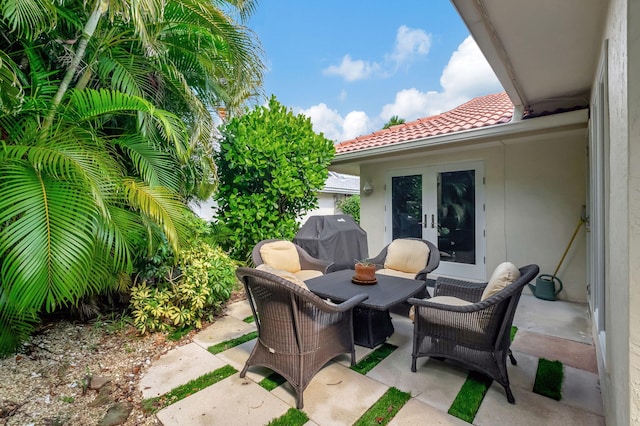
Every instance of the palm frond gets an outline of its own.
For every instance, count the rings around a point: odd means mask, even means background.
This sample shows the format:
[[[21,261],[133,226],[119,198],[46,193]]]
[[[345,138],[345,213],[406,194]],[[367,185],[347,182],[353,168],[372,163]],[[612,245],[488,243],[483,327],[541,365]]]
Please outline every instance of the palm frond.
[[[157,224],[161,227],[169,243],[177,254],[178,250],[184,236],[186,207],[181,201],[176,198],[175,193],[163,187],[152,187],[130,179],[125,181],[125,192],[130,205],[136,208],[145,215],[150,217]]]
[[[17,64],[5,53],[0,50],[0,112],[7,113],[11,113],[22,101],[24,94],[21,79],[17,76],[21,76],[24,81],[24,77]]]
[[[82,188],[76,188],[68,183],[59,181],[40,173],[24,161],[9,161],[0,166],[0,221],[3,225],[0,229],[0,256],[3,260],[0,270],[0,278],[10,303],[20,311],[44,308],[50,312],[62,304],[73,303],[83,296],[93,284],[88,278],[95,245],[93,226],[97,212],[90,194]]]
[[[25,37],[29,39],[35,39],[39,34],[56,25],[56,9],[52,1],[46,0],[0,0],[0,14],[6,21],[11,31],[20,37]]]

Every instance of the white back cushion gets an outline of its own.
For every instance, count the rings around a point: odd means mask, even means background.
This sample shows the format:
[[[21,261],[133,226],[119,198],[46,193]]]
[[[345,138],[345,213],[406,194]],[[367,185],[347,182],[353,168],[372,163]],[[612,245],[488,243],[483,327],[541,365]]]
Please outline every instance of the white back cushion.
[[[268,264],[274,268],[294,273],[300,271],[301,267],[298,253],[294,244],[289,241],[276,241],[274,242],[267,243],[260,247],[260,254],[264,263]]]
[[[491,276],[487,285],[481,296],[481,300],[485,300],[503,289],[508,285],[512,283],[520,277],[520,271],[515,265],[509,262],[503,262],[496,268]]]
[[[430,251],[428,246],[421,241],[405,239],[396,239],[387,247],[387,254],[383,268],[396,270],[416,274],[426,266],[429,256]]]

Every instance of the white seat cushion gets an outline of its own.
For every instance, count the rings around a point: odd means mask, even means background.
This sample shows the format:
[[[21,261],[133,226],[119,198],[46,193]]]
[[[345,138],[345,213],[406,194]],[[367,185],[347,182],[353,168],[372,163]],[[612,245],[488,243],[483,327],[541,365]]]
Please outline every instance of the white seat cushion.
[[[319,271],[315,270],[301,270],[293,274],[299,279],[303,281],[323,275],[323,273]]]
[[[265,264],[261,264],[256,267],[256,269],[267,272],[285,279],[303,288],[309,290],[305,283],[301,280],[294,274],[288,271],[277,269],[269,265]]]
[[[422,299],[434,303],[445,305],[462,306],[474,304],[473,303],[462,299],[451,296],[437,296],[427,299]],[[409,313],[409,317],[413,322],[415,315],[415,306],[411,306]]]
[[[390,243],[387,249],[387,253],[384,265],[384,269],[390,269],[416,274],[420,271],[425,268],[428,260],[430,251],[428,246],[423,241],[404,239],[398,239]]]
[[[297,250],[295,246],[292,242],[283,240],[267,243],[260,247],[260,254],[264,263],[268,264],[274,268],[290,272],[295,273],[301,270],[301,267]]]
[[[410,279],[415,279],[416,274],[411,272],[405,272],[392,269],[383,268],[376,271],[376,274],[388,275],[393,276]]]
[[[487,285],[482,293],[481,300],[485,300],[505,288],[519,278],[521,274],[518,268],[513,264],[509,262],[503,262],[496,268],[491,276]]]

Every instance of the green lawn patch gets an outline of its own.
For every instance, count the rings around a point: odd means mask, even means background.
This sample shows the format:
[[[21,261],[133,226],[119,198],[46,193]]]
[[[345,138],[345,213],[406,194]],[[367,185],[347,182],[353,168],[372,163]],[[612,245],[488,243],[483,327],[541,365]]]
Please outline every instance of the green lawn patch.
[[[470,372],[467,379],[461,388],[448,411],[448,413],[469,423],[472,423],[483,399],[492,382],[491,378],[476,372]]]
[[[154,398],[145,399],[142,404],[145,412],[155,413],[160,410],[187,397],[236,373],[238,371],[231,366],[227,365],[218,369],[192,380],[185,384],[173,389],[165,394]]]
[[[309,420],[308,416],[302,411],[294,408],[290,408],[284,415],[278,418],[273,420],[266,425],[269,426],[301,426],[308,422]]]
[[[215,354],[219,353],[246,342],[255,339],[258,335],[257,331],[249,333],[234,339],[233,339],[211,346],[207,349],[210,353]]]
[[[188,326],[175,330],[167,335],[167,338],[172,341],[177,341],[179,340],[195,328],[192,326]]]
[[[513,341],[518,330],[519,329],[515,326],[512,326],[510,332],[510,341],[513,342]]]
[[[411,395],[409,393],[403,392],[392,386],[381,398],[354,423],[354,426],[385,425],[389,423],[397,413],[406,403],[410,399]]]
[[[388,343],[384,343],[379,347],[355,365],[349,368],[364,375],[366,374],[394,351],[397,349],[397,346]]]
[[[544,358],[540,358],[538,364],[535,382],[533,388],[533,392],[550,398],[559,401],[562,397],[562,384],[564,375],[563,370],[563,364],[559,361],[551,361]]]
[[[251,323],[255,322],[255,319],[253,315],[252,315],[250,316],[249,316],[243,319],[244,322],[247,323]]]
[[[279,374],[274,372],[259,382],[260,386],[269,391],[274,389],[287,381],[285,378]]]

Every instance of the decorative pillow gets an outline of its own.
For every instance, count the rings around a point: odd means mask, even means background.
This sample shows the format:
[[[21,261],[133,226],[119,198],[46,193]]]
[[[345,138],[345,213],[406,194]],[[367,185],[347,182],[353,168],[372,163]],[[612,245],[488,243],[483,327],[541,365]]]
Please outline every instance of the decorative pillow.
[[[396,239],[387,247],[387,253],[384,265],[384,269],[392,269],[416,274],[426,266],[429,257],[430,249],[423,241],[404,239]]]
[[[304,282],[296,277],[293,273],[287,271],[274,268],[266,264],[261,264],[256,267],[256,269],[267,272],[285,279],[303,288],[308,290],[308,288]]]
[[[267,243],[260,247],[260,254],[264,262],[274,268],[283,270],[294,273],[300,271],[301,267],[299,260],[299,256],[295,246],[292,242],[285,241],[284,240]]]
[[[481,300],[485,300],[505,288],[519,278],[521,274],[518,268],[513,264],[509,262],[503,262],[496,268],[491,276],[487,285],[482,293]]]
[[[470,305],[474,303],[468,301],[451,296],[437,296],[422,300],[427,300],[430,302],[446,305],[461,306]],[[409,313],[409,317],[413,322],[415,315],[415,304],[410,309]]]

